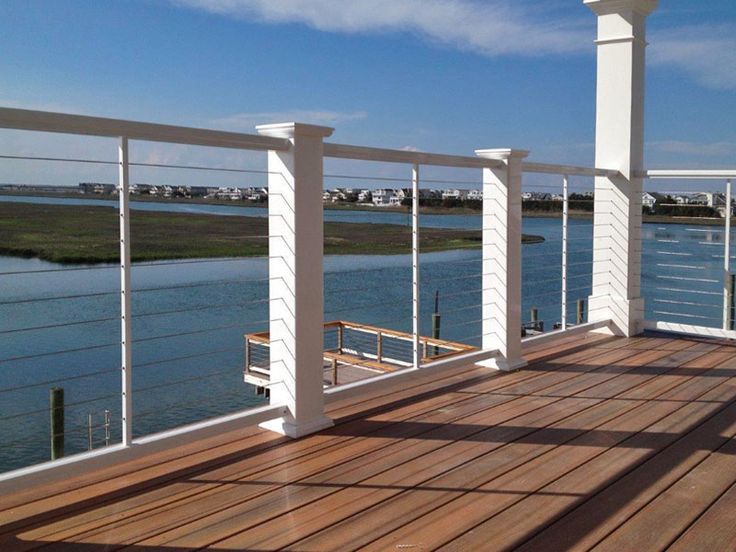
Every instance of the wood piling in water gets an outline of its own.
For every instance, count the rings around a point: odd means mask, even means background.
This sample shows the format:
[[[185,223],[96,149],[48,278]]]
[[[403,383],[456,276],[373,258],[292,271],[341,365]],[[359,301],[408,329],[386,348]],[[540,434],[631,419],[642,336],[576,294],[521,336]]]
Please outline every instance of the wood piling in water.
[[[55,460],[64,456],[64,389],[59,387],[54,387],[49,390],[50,420],[50,432],[51,460]]]

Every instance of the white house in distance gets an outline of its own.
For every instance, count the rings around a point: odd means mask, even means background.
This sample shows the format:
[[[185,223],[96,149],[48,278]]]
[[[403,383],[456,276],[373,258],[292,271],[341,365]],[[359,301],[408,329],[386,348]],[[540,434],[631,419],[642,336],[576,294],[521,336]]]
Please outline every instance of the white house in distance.
[[[400,205],[402,200],[407,196],[403,189],[377,189],[372,191],[372,201],[375,206],[395,206]]]
[[[647,192],[642,192],[642,206],[651,209],[653,209],[656,203],[656,197],[651,194]]]
[[[454,189],[446,189],[448,190],[443,190],[442,195],[442,200],[447,199],[464,200],[468,198],[468,190]]]

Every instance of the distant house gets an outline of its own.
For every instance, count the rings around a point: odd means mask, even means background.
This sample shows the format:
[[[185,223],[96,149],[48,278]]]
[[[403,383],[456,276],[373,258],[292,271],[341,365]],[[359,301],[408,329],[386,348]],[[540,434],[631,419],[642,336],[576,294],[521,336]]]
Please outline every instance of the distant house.
[[[357,201],[362,203],[364,202],[368,202],[372,200],[372,195],[370,190],[366,189],[361,189],[357,196]]]
[[[391,198],[397,196],[396,191],[392,189],[377,189],[372,192],[372,201],[375,206],[389,206]]]
[[[235,201],[243,199],[243,193],[239,188],[235,187],[221,187],[215,192],[214,197],[218,199],[227,199]]]
[[[442,195],[442,199],[444,200],[446,199],[463,200],[467,199],[468,194],[468,190],[456,189],[446,189],[448,190],[443,190]]]
[[[482,190],[478,189],[472,189],[468,191],[467,198],[469,200],[481,201],[483,198],[483,194]]]
[[[117,186],[114,184],[92,182],[86,183],[78,183],[78,189],[79,193],[84,194],[117,194]]]
[[[653,209],[658,199],[653,195],[647,192],[642,192],[642,206],[649,209]]]

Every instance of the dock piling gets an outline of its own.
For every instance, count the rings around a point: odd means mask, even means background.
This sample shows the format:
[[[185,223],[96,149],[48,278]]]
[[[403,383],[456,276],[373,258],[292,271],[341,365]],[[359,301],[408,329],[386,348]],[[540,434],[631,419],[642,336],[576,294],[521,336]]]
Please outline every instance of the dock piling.
[[[576,303],[576,324],[580,325],[584,323],[585,309],[585,299],[578,299]]]
[[[50,416],[50,433],[51,455],[51,460],[55,460],[64,456],[64,389],[59,387],[54,387],[49,390]]]

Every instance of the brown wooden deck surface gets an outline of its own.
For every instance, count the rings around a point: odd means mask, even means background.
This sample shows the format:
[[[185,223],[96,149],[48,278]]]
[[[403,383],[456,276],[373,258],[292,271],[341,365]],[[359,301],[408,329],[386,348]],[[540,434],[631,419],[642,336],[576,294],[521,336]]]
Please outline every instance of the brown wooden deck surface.
[[[0,550],[93,551],[121,549],[134,552],[199,549],[236,550],[520,550],[736,550],[736,347],[725,342],[652,335],[628,339],[586,335],[528,352],[529,368],[498,376],[475,366],[391,393],[332,405],[331,415],[339,422],[333,429],[293,442],[253,427],[55,484],[0,497]]]

